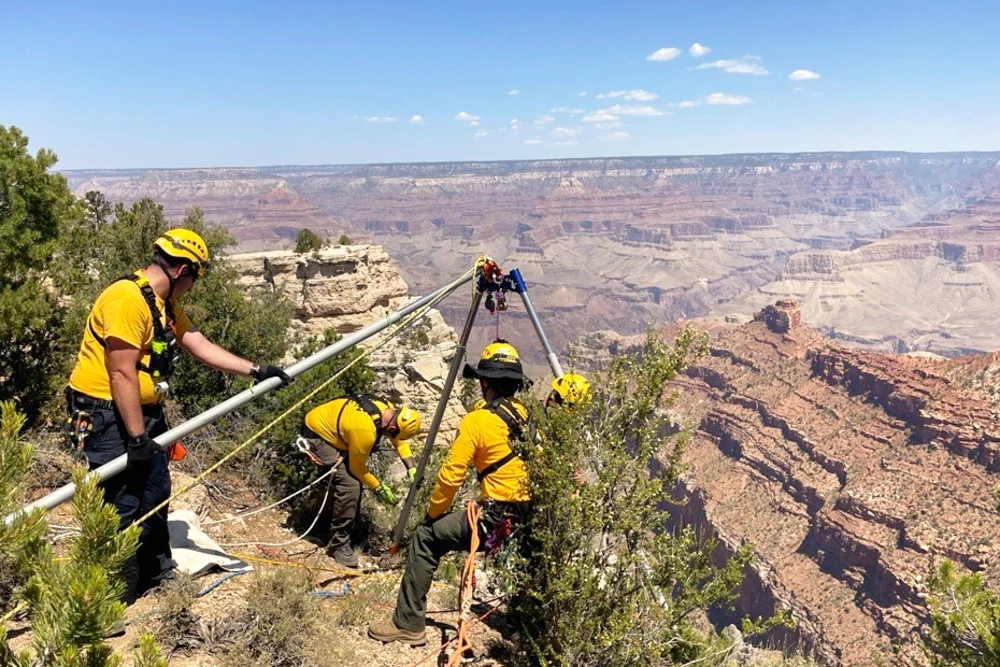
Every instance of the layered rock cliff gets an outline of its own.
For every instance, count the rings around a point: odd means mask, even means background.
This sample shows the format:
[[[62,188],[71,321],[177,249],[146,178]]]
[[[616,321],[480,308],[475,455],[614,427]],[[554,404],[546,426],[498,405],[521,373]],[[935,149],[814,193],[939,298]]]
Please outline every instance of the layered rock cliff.
[[[238,285],[247,290],[265,290],[281,293],[295,305],[295,337],[321,336],[328,328],[346,336],[386,316],[412,300],[398,270],[382,247],[367,245],[329,247],[315,253],[297,254],[287,251],[278,251],[233,255],[231,260],[240,274]],[[431,310],[420,322],[370,355],[369,362],[378,375],[373,391],[410,405],[421,413],[425,432],[441,394],[449,363],[456,352],[457,336],[436,310]],[[443,418],[439,443],[450,442],[453,430],[465,412],[454,392]],[[385,337],[383,333],[361,344],[371,350]]]
[[[560,348],[583,332],[609,328],[625,333],[639,333],[647,324],[718,313],[721,306],[765,289],[763,298],[730,311],[749,316],[767,302],[819,284],[823,296],[804,304],[809,322],[816,311],[827,314],[832,333],[888,346],[902,338],[908,346],[923,343],[919,313],[909,313],[902,333],[885,330],[888,321],[862,292],[877,286],[838,282],[836,268],[854,260],[862,267],[903,255],[902,245],[877,246],[851,257],[818,255],[800,258],[782,274],[786,259],[802,250],[849,250],[857,242],[878,241],[882,234],[952,209],[982,217],[978,203],[996,195],[1000,182],[997,153],[917,154],[872,152],[621,158],[496,162],[80,172],[66,173],[76,193],[98,188],[114,201],[131,201],[147,195],[162,203],[168,215],[177,216],[190,206],[201,206],[208,221],[225,225],[250,250],[287,246],[299,227],[309,227],[322,234],[371,238],[387,247],[414,293],[437,287],[440,276],[456,275],[483,252],[520,269],[536,289],[534,302],[554,344]],[[937,285],[954,277],[938,271],[923,281],[930,267],[911,268],[902,283]],[[977,335],[952,349],[981,349],[990,329],[965,321],[957,327]],[[910,239],[914,255],[935,260],[934,240]],[[966,251],[942,245],[941,256],[987,256],[969,244]],[[459,327],[465,315],[461,308],[442,307],[447,322]],[[542,361],[528,337],[517,339],[529,360]],[[949,304],[951,287],[943,297],[922,293],[919,298],[932,304]]]
[[[729,545],[752,541],[758,557],[741,590],[739,607],[752,614],[766,614],[778,607],[790,608],[798,623],[797,630],[774,638],[781,643],[799,642],[826,665],[923,664],[918,633],[927,619],[924,582],[933,565],[946,557],[1000,585],[1000,516],[993,507],[993,490],[1000,480],[1000,426],[996,398],[980,390],[996,373],[996,359],[948,361],[864,352],[834,344],[804,324],[796,303],[784,300],[765,309],[748,324],[696,324],[710,335],[710,355],[692,365],[674,387],[681,393],[676,415],[695,429],[686,453],[688,466],[680,492],[689,500],[680,517],[717,533]],[[629,351],[637,340],[592,336],[584,347]]]

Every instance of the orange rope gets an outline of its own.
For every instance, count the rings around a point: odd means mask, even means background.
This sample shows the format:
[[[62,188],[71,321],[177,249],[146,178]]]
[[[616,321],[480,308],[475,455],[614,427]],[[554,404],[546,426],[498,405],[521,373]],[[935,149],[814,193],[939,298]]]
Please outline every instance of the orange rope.
[[[476,554],[479,548],[480,541],[478,533],[478,525],[481,511],[476,502],[469,500],[466,509],[466,514],[471,530],[471,540],[469,553],[464,563],[460,581],[458,601],[458,607],[461,613],[458,629],[457,644],[447,663],[447,667],[455,667],[460,664],[463,653],[467,650],[472,648],[472,643],[468,636],[469,625],[467,621],[470,615],[471,600],[474,590],[474,579],[476,564]]]

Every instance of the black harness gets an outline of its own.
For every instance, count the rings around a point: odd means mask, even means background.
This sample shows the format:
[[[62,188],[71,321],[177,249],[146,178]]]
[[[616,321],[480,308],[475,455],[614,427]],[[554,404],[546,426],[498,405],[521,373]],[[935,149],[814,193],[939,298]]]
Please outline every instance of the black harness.
[[[151,313],[153,333],[151,344],[150,361],[148,366],[140,361],[136,363],[137,370],[149,374],[155,383],[167,380],[174,370],[178,359],[178,343],[174,328],[176,322],[169,299],[165,301],[166,327],[161,323],[162,314],[157,305],[154,292],[148,281],[140,285],[143,278],[135,274],[120,277],[114,282],[129,281],[137,285]],[[103,348],[107,349],[107,341],[98,334],[94,326],[91,312],[87,322],[91,334]]]
[[[337,415],[336,428],[337,434],[340,435],[341,431],[341,417],[348,404],[353,402],[356,405],[364,412],[370,416],[376,429],[376,438],[371,451],[374,452],[386,430],[382,425],[382,412],[375,402],[376,397],[370,394],[363,393],[361,394],[348,394]]]
[[[527,419],[523,418],[510,398],[498,397],[487,403],[481,409],[487,410],[501,419],[508,426],[508,441],[511,451],[506,455],[477,472],[477,478],[480,483],[489,475],[494,473],[515,458],[522,458],[525,443],[534,441],[535,437],[533,426]]]

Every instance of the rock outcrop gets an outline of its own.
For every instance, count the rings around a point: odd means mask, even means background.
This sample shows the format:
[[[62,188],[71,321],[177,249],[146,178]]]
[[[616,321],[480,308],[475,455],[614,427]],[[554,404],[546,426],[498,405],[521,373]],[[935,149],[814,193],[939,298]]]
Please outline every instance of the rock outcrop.
[[[764,309],[748,324],[694,323],[710,335],[709,356],[694,363],[675,384],[680,397],[674,412],[695,428],[686,451],[688,467],[679,491],[688,501],[678,518],[703,526],[733,547],[748,539],[759,557],[740,589],[739,608],[754,615],[768,614],[778,607],[791,608],[798,629],[772,638],[780,645],[799,643],[826,665],[924,665],[918,636],[927,620],[924,582],[933,565],[946,557],[1000,585],[1000,516],[993,506],[994,489],[1000,481],[1000,416],[996,395],[980,390],[998,375],[996,357],[942,360],[859,351],[833,343],[801,322],[796,303],[784,301]],[[605,334],[580,342],[580,357],[586,347],[633,349],[638,340]],[[723,624],[734,620],[723,615],[716,620]]]
[[[263,290],[281,293],[296,306],[293,325],[297,339],[321,335],[329,328],[340,334],[350,334],[384,317],[409,302],[407,285],[382,247],[368,245],[327,247],[315,253],[297,254],[285,250],[235,255],[230,258],[240,275],[238,283],[244,290]],[[416,408],[421,414],[425,432],[442,391],[449,363],[456,353],[457,337],[436,310],[431,310],[423,319],[384,346],[373,349],[384,339],[384,334],[375,336],[361,345],[370,352],[369,363],[378,375],[374,390]],[[465,412],[454,391],[447,406],[438,440],[439,444],[450,443],[454,429]]]

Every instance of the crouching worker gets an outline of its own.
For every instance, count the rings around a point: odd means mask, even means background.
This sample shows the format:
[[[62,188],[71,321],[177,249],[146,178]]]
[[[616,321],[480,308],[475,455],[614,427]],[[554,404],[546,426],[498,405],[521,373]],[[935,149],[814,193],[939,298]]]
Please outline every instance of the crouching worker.
[[[413,646],[426,643],[426,600],[433,576],[442,557],[449,552],[469,549],[473,532],[464,510],[446,513],[456,493],[463,483],[470,463],[475,466],[480,484],[482,516],[478,526],[481,550],[493,551],[498,541],[521,525],[525,525],[530,511],[527,467],[515,451],[515,443],[529,432],[528,410],[513,398],[524,382],[521,363],[514,347],[505,341],[496,341],[485,348],[476,368],[466,365],[464,376],[478,378],[485,402],[483,407],[467,414],[460,423],[457,437],[440,469],[424,522],[415,531],[408,551],[406,567],[392,618],[369,625],[369,636],[384,642],[399,641]]]
[[[258,366],[209,341],[188,318],[179,302],[209,267],[209,251],[201,235],[186,229],[171,229],[154,241],[151,264],[112,283],[98,296],[87,318],[77,359],[66,392],[69,414],[67,428],[72,444],[83,452],[92,470],[126,453],[128,468],[101,484],[106,501],[114,504],[123,529],[171,497],[171,486],[166,454],[152,439],[168,430],[163,411],[163,396],[181,348],[211,368],[260,380],[276,377],[287,383],[291,378],[277,366]],[[127,576],[126,598],[129,602],[171,575],[174,567],[167,528],[168,507],[164,506],[142,524],[136,557],[138,576]]]
[[[407,478],[412,484],[416,470],[408,440],[416,436],[420,427],[419,413],[405,406],[395,407],[385,399],[363,394],[338,398],[312,409],[306,416],[300,434],[296,440],[296,447],[322,468],[336,466],[332,483],[333,495],[331,533],[327,553],[344,567],[357,568],[360,562],[351,545],[351,535],[360,507],[362,486],[374,492],[381,502],[391,506],[398,502],[392,489],[374,476],[368,468],[369,459],[383,435],[391,441],[407,470]]]

